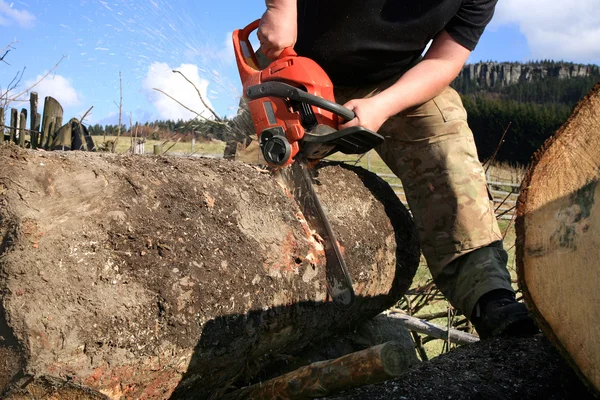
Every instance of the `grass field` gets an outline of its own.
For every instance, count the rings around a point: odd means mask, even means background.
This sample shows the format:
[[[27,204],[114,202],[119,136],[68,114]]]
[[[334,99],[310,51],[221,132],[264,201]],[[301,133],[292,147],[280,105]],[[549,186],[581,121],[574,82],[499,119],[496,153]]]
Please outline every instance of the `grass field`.
[[[225,147],[225,143],[221,141],[196,142],[192,149],[192,142],[178,142],[158,140],[145,139],[145,153],[153,153],[154,145],[162,145],[163,151],[168,153],[189,154],[223,154]],[[118,153],[125,153],[129,151],[132,143],[130,137],[120,137],[117,142],[116,151]],[[104,142],[113,142],[118,138],[115,136],[93,136],[93,139],[97,147],[102,147]]]

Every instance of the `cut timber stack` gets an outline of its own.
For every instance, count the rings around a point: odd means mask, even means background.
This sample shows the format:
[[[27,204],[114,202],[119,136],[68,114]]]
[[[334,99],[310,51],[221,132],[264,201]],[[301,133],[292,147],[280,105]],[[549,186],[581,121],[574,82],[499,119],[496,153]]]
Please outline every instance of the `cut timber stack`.
[[[600,394],[600,173],[600,83],[578,104],[570,118],[536,155],[522,186],[518,204],[516,225],[517,237],[517,265],[520,284],[535,317],[542,329],[584,380],[596,393]]]
[[[34,384],[50,393],[62,390],[93,390],[112,399],[216,398],[229,391],[251,384],[271,365],[325,339],[347,331],[392,306],[409,287],[420,259],[417,236],[409,214],[391,188],[375,175],[361,169],[329,164],[319,169],[317,189],[344,252],[358,296],[354,309],[339,311],[327,298],[323,249],[306,226],[292,197],[268,174],[256,168],[232,161],[146,156],[123,156],[111,154],[40,152],[22,150],[11,144],[0,147],[0,285],[3,295],[0,311],[0,385],[15,389],[4,397],[17,399]],[[68,385],[46,386],[57,379],[68,380]]]

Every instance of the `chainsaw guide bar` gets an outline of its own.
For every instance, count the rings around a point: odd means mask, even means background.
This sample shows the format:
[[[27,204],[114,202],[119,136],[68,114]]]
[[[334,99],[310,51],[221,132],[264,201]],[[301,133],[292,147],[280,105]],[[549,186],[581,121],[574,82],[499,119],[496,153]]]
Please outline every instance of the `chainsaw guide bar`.
[[[335,305],[346,309],[353,305],[355,298],[352,281],[334,233],[313,185],[313,178],[306,161],[298,156],[296,160],[288,167],[278,171],[285,184],[293,195],[301,210],[309,226],[313,230],[322,238],[326,260],[326,279],[328,292]]]

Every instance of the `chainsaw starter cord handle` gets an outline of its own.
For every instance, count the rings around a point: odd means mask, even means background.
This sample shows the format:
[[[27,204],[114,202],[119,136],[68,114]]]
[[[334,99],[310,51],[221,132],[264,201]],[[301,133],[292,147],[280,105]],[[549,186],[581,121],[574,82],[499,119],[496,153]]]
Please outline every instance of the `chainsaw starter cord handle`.
[[[356,117],[355,113],[351,110],[339,104],[311,94],[288,84],[281,82],[274,81],[272,82],[267,82],[249,87],[246,92],[246,96],[250,99],[253,100],[265,97],[276,97],[285,99],[289,99],[309,104],[329,111],[343,118],[346,122],[350,121]]]

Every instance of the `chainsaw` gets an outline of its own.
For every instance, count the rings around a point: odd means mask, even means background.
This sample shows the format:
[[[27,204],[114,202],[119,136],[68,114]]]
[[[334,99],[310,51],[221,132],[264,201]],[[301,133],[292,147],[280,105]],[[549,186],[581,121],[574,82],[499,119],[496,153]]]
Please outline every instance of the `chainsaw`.
[[[324,70],[313,60],[297,55],[293,48],[287,48],[264,69],[260,69],[258,60],[249,40],[250,34],[259,27],[260,19],[243,28],[233,32],[233,43],[236,60],[248,108],[258,139],[263,158],[274,173],[278,173],[287,187],[293,195],[309,225],[322,238],[326,259],[326,277],[328,292],[334,304],[345,309],[354,303],[355,296],[350,275],[333,231],[313,185],[313,167],[322,159],[337,152],[348,154],[363,154],[383,142],[384,138],[376,133],[359,126],[339,130],[340,120],[346,122],[355,118],[355,113],[335,102],[333,84]]]

